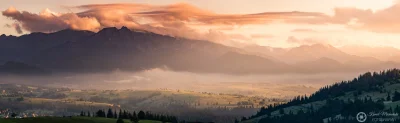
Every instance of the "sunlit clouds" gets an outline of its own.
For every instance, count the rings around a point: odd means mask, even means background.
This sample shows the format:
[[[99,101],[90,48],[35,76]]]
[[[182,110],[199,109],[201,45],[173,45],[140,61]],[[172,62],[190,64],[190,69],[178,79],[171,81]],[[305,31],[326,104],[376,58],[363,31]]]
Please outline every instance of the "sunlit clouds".
[[[318,18],[325,15],[320,13],[302,12],[292,11],[294,12],[269,12],[246,14],[219,14],[198,8],[192,5],[182,3],[170,5],[160,6],[141,4],[95,4],[72,7],[72,9],[79,9],[83,11],[76,13],[57,13],[47,9],[37,14],[25,11],[20,11],[12,7],[2,12],[3,16],[9,17],[14,20],[19,24],[21,24],[23,29],[30,32],[52,32],[68,28],[83,30],[98,31],[105,27],[119,27],[126,26],[130,28],[154,32],[160,34],[196,39],[216,41],[223,43],[225,43],[220,41],[239,40],[245,40],[249,41],[253,37],[259,38],[261,36],[247,36],[243,34],[227,34],[223,32],[223,28],[232,28],[237,25],[264,24],[270,24],[268,23],[290,20],[295,21],[299,19],[314,18]],[[212,26],[216,27],[203,30],[196,27],[200,26]]]
[[[285,42],[283,45],[293,44],[298,45],[302,44],[298,42],[287,42],[287,39],[292,36],[306,39],[309,38],[319,38],[325,40],[319,36],[329,35],[326,40],[349,40],[354,43],[358,40],[370,38],[358,36],[362,33],[371,32],[379,37],[383,37],[387,34],[392,34],[397,35],[400,31],[400,18],[395,14],[400,12],[400,4],[395,3],[391,6],[380,9],[370,9],[351,7],[339,7],[332,8],[332,14],[318,11],[301,11],[297,10],[289,11],[262,11],[253,13],[241,14],[232,14],[220,13],[198,7],[188,3],[180,3],[165,5],[130,3],[119,3],[115,4],[91,4],[65,7],[74,11],[66,12],[55,12],[49,9],[45,9],[39,13],[19,10],[18,8],[11,7],[2,11],[2,15],[15,22],[5,25],[6,28],[14,28],[19,35],[25,32],[53,32],[69,28],[80,30],[88,30],[96,32],[106,27],[119,27],[126,26],[132,29],[149,31],[160,34],[193,39],[208,40],[228,45],[255,44],[267,45],[275,41]],[[357,32],[356,35],[341,35],[346,39],[337,39],[336,35],[346,34],[342,32]],[[322,30],[321,28],[335,28],[339,30]],[[329,31],[335,31],[336,34],[329,33]],[[400,39],[400,37],[395,36],[395,39]],[[313,37],[318,34],[319,37]],[[327,41],[324,43],[333,43]],[[310,43],[308,40],[306,44]]]

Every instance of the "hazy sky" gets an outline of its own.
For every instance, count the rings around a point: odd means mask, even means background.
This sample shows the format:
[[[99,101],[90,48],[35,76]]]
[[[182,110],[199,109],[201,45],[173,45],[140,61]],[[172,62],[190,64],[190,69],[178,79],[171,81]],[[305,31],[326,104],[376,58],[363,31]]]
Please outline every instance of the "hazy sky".
[[[119,27],[124,26],[152,31],[157,33],[223,42],[239,42],[273,46],[286,47],[316,43],[326,43],[336,46],[358,44],[374,46],[391,46],[400,48],[400,16],[400,4],[393,0],[67,0],[0,0],[0,6],[2,13],[0,17],[0,33],[18,35],[39,31],[48,32],[69,28],[97,31],[104,27],[115,26]]]

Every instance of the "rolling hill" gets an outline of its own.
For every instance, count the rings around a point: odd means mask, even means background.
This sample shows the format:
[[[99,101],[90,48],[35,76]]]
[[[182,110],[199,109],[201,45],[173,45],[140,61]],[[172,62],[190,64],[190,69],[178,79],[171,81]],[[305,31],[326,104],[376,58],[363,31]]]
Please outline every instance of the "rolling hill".
[[[280,104],[276,104],[264,107],[255,115],[251,116],[248,120],[245,116],[242,120],[243,123],[262,123],[266,122],[271,123],[291,123],[318,122],[325,123],[329,121],[330,123],[357,122],[355,118],[357,113],[362,112],[368,113],[375,112],[400,113],[400,71],[398,68],[379,72],[368,72],[350,81],[344,81],[328,86],[322,88],[313,94],[306,96],[299,96],[286,103]],[[397,122],[400,117],[392,117],[393,120]],[[373,122],[372,118],[368,118],[366,122]]]

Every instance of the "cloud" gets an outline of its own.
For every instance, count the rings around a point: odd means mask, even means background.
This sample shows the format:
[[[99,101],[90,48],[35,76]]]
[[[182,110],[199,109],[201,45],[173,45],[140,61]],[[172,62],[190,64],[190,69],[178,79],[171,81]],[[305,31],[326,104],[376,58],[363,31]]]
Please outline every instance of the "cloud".
[[[255,25],[268,24],[276,22],[286,23],[317,24],[335,24],[344,25],[349,28],[359,30],[366,30],[375,32],[396,33],[400,33],[400,19],[397,15],[400,11],[400,5],[396,4],[388,8],[376,11],[353,8],[335,8],[332,16],[317,12],[304,12],[298,11],[276,12],[267,12],[243,14],[221,14],[210,11],[185,3],[177,3],[179,4],[163,5],[135,4],[91,4],[72,7],[67,7],[70,9],[76,9],[80,12],[59,13],[46,9],[37,14],[25,11],[20,11],[12,7],[2,11],[2,15],[14,20],[19,25],[19,29],[14,27],[18,33],[24,30],[30,32],[52,32],[68,28],[83,30],[98,31],[105,27],[119,27],[126,26],[130,28],[145,30],[161,34],[196,39],[202,39],[209,34],[211,28],[205,29],[200,29],[196,27],[214,27],[213,30],[222,32],[224,36],[216,38],[214,33],[214,39],[224,39],[228,35],[229,39],[236,39],[240,36],[242,41],[244,36],[225,34],[224,31],[235,30],[235,26],[250,25]],[[296,29],[291,32],[315,32],[309,29]],[[246,38],[266,38],[269,36],[254,35]],[[211,40],[209,37],[207,40]]]
[[[370,9],[362,9],[351,7],[340,7],[334,8],[334,14],[331,16],[326,15],[314,16],[313,18],[309,18],[287,19],[284,21],[287,23],[293,23],[310,24],[319,25],[334,24],[343,25],[350,29],[359,30],[363,30],[380,33],[400,33],[400,18],[397,13],[400,13],[400,3],[396,2],[395,4],[387,8],[382,9],[374,11]]]
[[[388,8],[376,11],[348,7],[346,8],[335,8],[332,16],[316,12],[303,12],[299,11],[277,12],[267,12],[243,14],[221,14],[199,8],[190,4],[178,3],[179,4],[163,5],[135,4],[93,4],[70,7],[69,8],[78,10],[80,12],[59,13],[46,9],[38,14],[25,11],[20,11],[12,7],[2,12],[2,15],[14,20],[19,25],[19,29],[13,26],[19,33],[23,30],[30,32],[52,32],[68,28],[83,30],[98,31],[105,27],[119,27],[126,26],[130,28],[149,31],[160,34],[193,39],[208,40],[219,42],[240,40],[241,41],[262,38],[270,38],[270,35],[255,34],[248,36],[241,34],[229,34],[228,32],[244,25],[263,25],[278,22],[282,23],[303,24],[314,24],[318,25],[331,24],[343,25],[351,29],[387,33],[400,33],[400,17],[396,15],[400,10],[400,5],[396,4]],[[291,32],[318,32],[311,29],[295,29]]]
[[[218,29],[232,27],[233,26],[222,26],[216,30],[201,31],[193,26],[194,25],[199,26],[198,22],[195,23],[191,22],[192,14],[200,15],[200,13],[211,13],[204,10],[197,9],[191,5],[185,4],[178,4],[163,6],[157,6],[141,4],[96,4],[92,5],[85,5],[74,7],[84,11],[76,13],[59,13],[46,9],[38,14],[25,11],[20,11],[13,7],[11,7],[1,13],[2,15],[16,21],[14,28],[19,32],[23,29],[30,32],[52,32],[68,28],[80,30],[88,30],[96,32],[105,27],[119,27],[126,26],[130,28],[149,31],[160,34],[193,39],[209,40],[221,43],[225,40],[250,40],[250,39],[240,34],[226,34]],[[173,15],[171,14],[161,17],[161,15],[156,17],[134,14],[143,11],[150,11],[157,12],[160,10],[165,10],[172,13],[182,13]],[[189,13],[184,13],[184,11],[190,9]],[[204,26],[206,24],[200,24],[200,26]]]
[[[200,9],[187,4],[178,4],[159,10],[140,12],[134,13],[134,15],[148,17],[154,20],[171,21],[178,21],[195,22],[203,24],[222,25],[235,25],[258,24],[267,24],[273,22],[289,20],[296,20],[300,18],[318,18],[324,15],[319,13],[299,12],[294,11],[292,12],[269,12],[249,14],[218,14]]]
[[[68,25],[69,28],[73,29],[84,30],[88,30],[95,31],[99,30],[101,26],[99,22],[98,22],[96,18],[90,17],[80,17],[75,14],[71,13],[69,13],[61,16],[60,17],[64,22],[64,23]]]
[[[313,33],[318,32],[316,30],[303,28],[298,28],[300,29],[295,29],[290,32],[301,33]]]
[[[323,15],[319,13],[299,12],[269,12],[249,14],[218,14],[213,12],[198,8],[189,4],[181,3],[177,4],[167,5],[162,6],[143,4],[96,4],[84,5],[73,7],[84,11],[77,13],[56,13],[47,9],[38,14],[22,11],[22,12],[12,7],[2,12],[3,15],[21,23],[24,28],[29,31],[37,31],[46,32],[66,28],[70,28],[98,30],[98,28],[114,26],[124,26],[137,27],[144,23],[177,22],[182,22],[194,24],[203,24],[207,25],[211,24],[222,25],[233,25],[256,24],[263,24],[287,19],[308,18],[317,17]],[[89,25],[81,24],[85,22],[91,24]]]
[[[22,34],[23,32],[21,26],[17,23],[12,23],[14,24],[9,25],[11,24],[6,24],[5,27],[10,28],[14,28],[18,34]]]
[[[14,23],[16,24],[13,24],[15,29],[16,30],[18,34],[22,34],[23,32],[21,27],[18,23]]]
[[[6,10],[2,12],[2,15],[10,18],[16,21],[18,25],[21,24],[22,28],[25,30],[32,32],[51,32],[58,31],[63,29],[70,28],[75,29],[90,30],[94,31],[99,29],[101,27],[100,26],[95,19],[96,18],[86,17],[80,17],[73,13],[60,14],[58,13],[53,12],[48,9],[43,10],[43,11],[38,14],[31,13],[26,11],[19,11],[13,7],[11,7]]]
[[[370,30],[368,31],[387,33],[400,33],[400,16],[399,18],[398,14],[400,11],[400,4],[396,2],[396,4],[392,6],[385,9],[374,12],[370,10],[352,9],[348,9],[338,8],[337,11],[348,12],[349,12],[355,21],[355,24],[351,25],[348,25],[352,28],[357,29]],[[335,15],[335,17],[340,18],[347,18],[345,17],[341,17],[337,15]],[[349,18],[348,16],[347,19]]]
[[[275,36],[268,34],[252,34],[251,37],[257,39],[263,39],[272,38]]]
[[[286,39],[287,43],[299,45],[305,45],[320,44],[326,44],[329,43],[322,40],[311,38],[309,38],[299,39],[293,36],[289,36],[287,40]]]
[[[373,11],[369,9],[360,9],[352,7],[339,7],[334,9],[334,14],[331,16],[321,16],[314,18],[309,18],[305,19],[303,18],[295,20],[287,20],[288,22],[295,23],[323,24],[337,24],[346,26],[348,28],[356,30],[364,30],[373,32],[384,33],[400,33],[400,19],[398,15],[400,12],[400,3],[396,3],[388,8],[380,9],[382,10]]]

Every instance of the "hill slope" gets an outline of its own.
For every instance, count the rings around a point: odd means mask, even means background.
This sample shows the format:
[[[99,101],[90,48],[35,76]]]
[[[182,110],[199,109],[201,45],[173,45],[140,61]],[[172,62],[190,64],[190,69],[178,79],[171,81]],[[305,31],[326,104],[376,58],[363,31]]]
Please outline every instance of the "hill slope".
[[[10,61],[9,61],[2,65],[0,65],[0,73],[3,74],[8,74],[25,75],[38,75],[49,74],[49,72],[40,68],[39,68],[35,66],[30,65],[18,62]]]
[[[364,113],[377,112],[400,113],[400,89],[400,69],[393,69],[391,70],[383,71],[378,73],[376,72],[372,73],[368,72],[350,81],[345,81],[321,88],[320,90],[309,96],[300,96],[296,97],[291,101],[287,103],[271,105],[263,108],[255,115],[251,116],[248,121],[247,118],[243,118],[243,123],[255,123],[257,122],[262,123],[266,122],[271,123],[288,123],[321,122],[325,122],[330,119],[334,122],[341,122],[346,121],[351,122],[355,122],[355,117],[358,112],[366,112]],[[370,117],[366,122],[372,122]],[[398,119],[398,117],[394,117],[394,121]]]

